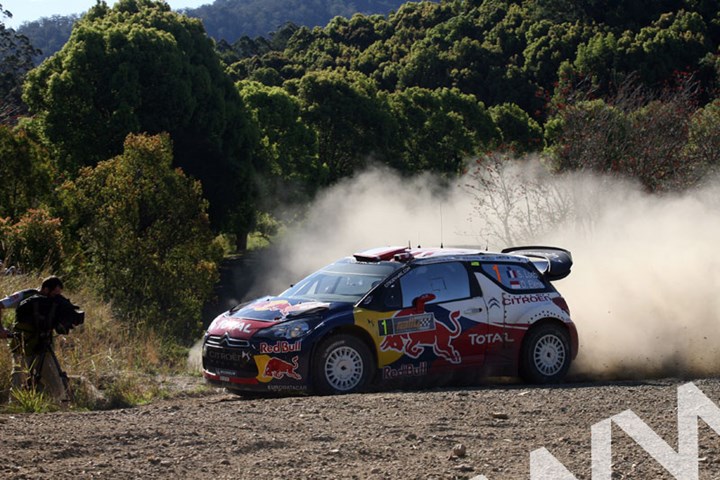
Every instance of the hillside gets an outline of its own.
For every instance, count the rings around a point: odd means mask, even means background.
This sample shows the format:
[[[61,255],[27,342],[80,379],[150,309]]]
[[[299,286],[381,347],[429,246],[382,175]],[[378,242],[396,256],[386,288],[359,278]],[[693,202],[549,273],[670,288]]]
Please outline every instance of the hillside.
[[[371,14],[386,14],[398,8],[405,1],[401,0],[363,0],[352,2],[341,0],[217,0],[194,9],[181,9],[180,12],[192,17],[201,19],[209,36],[217,40],[224,40],[231,43],[244,36],[250,37],[267,36],[283,25],[289,23],[310,27],[326,25],[334,16],[351,17],[354,13]],[[35,59],[37,65],[61,48],[69,37],[75,22],[79,19],[80,15],[60,16],[56,15],[23,24],[17,31],[29,38],[33,46],[42,52]]]
[[[180,10],[187,15],[201,19],[209,35],[217,40],[225,40],[231,43],[243,36],[253,37],[266,36],[288,22],[309,27],[324,26],[335,16],[350,18],[354,13],[371,14],[386,14],[396,9],[406,1],[402,0],[360,0],[356,1],[338,0],[216,0],[212,3],[197,8]]]

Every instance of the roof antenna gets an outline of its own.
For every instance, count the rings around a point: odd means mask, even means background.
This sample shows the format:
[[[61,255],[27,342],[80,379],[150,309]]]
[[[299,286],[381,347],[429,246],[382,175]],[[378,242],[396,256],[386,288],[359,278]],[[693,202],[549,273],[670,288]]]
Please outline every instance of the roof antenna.
[[[442,202],[440,205],[440,224],[441,228],[440,235],[441,239],[440,246],[441,249],[444,248],[443,243],[443,221]]]

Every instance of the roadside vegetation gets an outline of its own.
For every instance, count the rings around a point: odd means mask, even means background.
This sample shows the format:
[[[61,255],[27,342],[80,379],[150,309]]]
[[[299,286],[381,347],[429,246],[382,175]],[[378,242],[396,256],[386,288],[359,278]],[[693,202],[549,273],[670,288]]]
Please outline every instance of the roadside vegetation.
[[[201,310],[211,296],[223,257],[266,246],[295,222],[302,222],[305,206],[325,190],[377,163],[408,177],[429,172],[449,184],[463,178],[479,205],[492,205],[504,220],[491,225],[498,237],[511,241],[515,205],[503,184],[504,164],[525,165],[518,157],[536,155],[549,175],[571,172],[599,173],[636,182],[651,196],[680,192],[704,184],[720,167],[720,10],[716,2],[588,2],[511,0],[408,2],[387,15],[336,16],[323,27],[308,28],[287,23],[265,38],[212,41],[201,21],[173,11],[166,2],[155,0],[121,0],[112,4],[99,2],[74,23],[67,43],[36,67],[31,63],[37,52],[27,38],[1,25],[0,45],[0,260],[11,275],[0,277],[0,296],[37,284],[44,273],[61,274],[73,299],[89,312],[86,329],[58,340],[62,366],[104,394],[100,402],[92,389],[77,388],[77,407],[92,408],[137,404],[166,392],[150,379],[153,375],[183,371],[186,353],[202,333]],[[0,401],[6,399],[9,358],[0,348]],[[33,411],[43,410],[44,400],[30,393],[23,401]],[[545,195],[542,185],[521,195]]]
[[[180,346],[170,339],[145,326],[137,327],[119,321],[112,312],[111,304],[101,299],[86,286],[68,285],[64,294],[86,312],[86,323],[65,335],[55,335],[55,351],[62,367],[69,376],[74,399],[71,408],[80,409],[102,409],[133,406],[177,393],[168,378],[177,375],[188,375],[188,348]],[[50,411],[57,408],[48,398],[39,392],[29,391],[19,391],[8,406],[12,362],[7,346],[0,345],[0,411],[28,411],[37,412]],[[12,292],[28,288],[37,288],[43,277],[32,275],[0,276],[0,291]],[[14,319],[14,310],[6,310],[3,316],[3,324],[8,327]]]

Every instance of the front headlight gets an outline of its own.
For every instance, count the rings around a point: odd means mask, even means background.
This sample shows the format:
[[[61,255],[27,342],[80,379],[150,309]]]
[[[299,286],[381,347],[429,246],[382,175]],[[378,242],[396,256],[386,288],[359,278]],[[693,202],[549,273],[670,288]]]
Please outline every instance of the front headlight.
[[[258,331],[254,336],[257,337],[272,338],[295,339],[302,337],[310,331],[310,327],[306,321],[292,321],[278,324],[272,327]]]

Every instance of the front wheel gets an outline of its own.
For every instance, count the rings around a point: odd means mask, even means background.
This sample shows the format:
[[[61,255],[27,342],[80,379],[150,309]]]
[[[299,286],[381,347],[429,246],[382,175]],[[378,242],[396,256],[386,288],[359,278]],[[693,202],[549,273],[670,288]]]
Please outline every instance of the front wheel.
[[[530,329],[523,343],[521,362],[521,375],[527,381],[533,383],[555,383],[561,381],[565,376],[569,368],[571,359],[569,336],[566,329],[561,326],[553,324],[545,324]]]
[[[313,377],[316,390],[321,394],[339,394],[359,392],[365,389],[369,383],[374,369],[374,361],[370,350],[366,344],[355,336],[344,334],[338,334],[327,338],[321,342],[316,351],[313,361]]]

